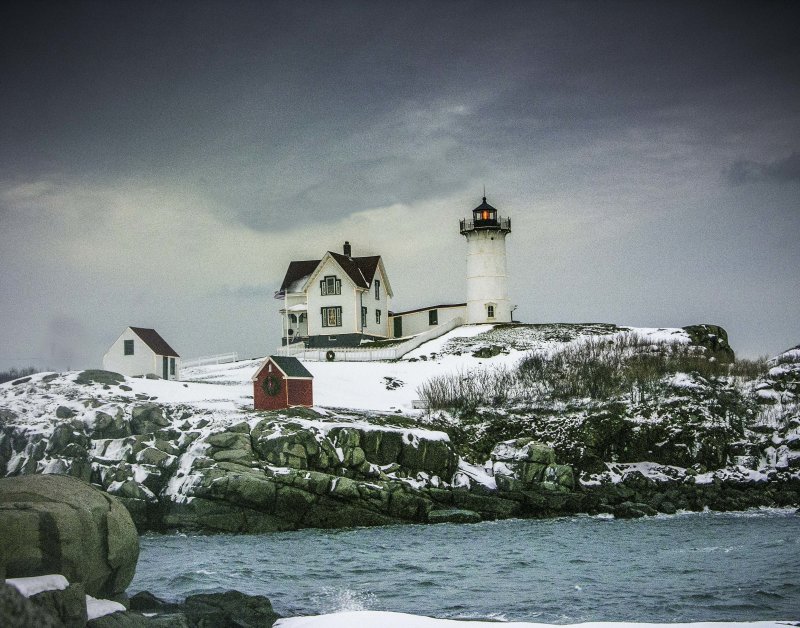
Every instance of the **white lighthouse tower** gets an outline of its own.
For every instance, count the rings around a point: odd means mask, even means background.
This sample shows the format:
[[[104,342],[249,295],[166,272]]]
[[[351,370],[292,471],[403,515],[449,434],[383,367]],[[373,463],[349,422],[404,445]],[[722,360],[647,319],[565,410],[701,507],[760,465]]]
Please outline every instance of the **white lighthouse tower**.
[[[511,307],[508,295],[505,238],[511,231],[510,219],[501,217],[496,209],[487,203],[484,195],[482,204],[472,210],[472,218],[467,218],[460,221],[460,231],[467,239],[467,324],[502,322],[511,322]]]

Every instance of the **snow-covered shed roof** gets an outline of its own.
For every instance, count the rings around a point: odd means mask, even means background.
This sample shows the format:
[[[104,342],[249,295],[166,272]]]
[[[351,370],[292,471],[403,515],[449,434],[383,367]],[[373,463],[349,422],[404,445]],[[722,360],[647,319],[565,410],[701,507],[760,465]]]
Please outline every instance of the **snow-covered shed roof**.
[[[135,327],[129,327],[156,355],[172,357],[181,357],[177,353],[154,329]]]

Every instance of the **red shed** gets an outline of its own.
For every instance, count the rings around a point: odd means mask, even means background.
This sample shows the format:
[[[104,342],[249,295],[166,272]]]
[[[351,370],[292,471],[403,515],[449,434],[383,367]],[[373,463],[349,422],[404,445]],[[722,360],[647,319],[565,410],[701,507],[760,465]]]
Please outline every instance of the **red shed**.
[[[268,356],[262,363],[252,379],[254,387],[254,409],[259,410],[273,410],[299,406],[311,407],[313,403],[313,376],[296,357]]]

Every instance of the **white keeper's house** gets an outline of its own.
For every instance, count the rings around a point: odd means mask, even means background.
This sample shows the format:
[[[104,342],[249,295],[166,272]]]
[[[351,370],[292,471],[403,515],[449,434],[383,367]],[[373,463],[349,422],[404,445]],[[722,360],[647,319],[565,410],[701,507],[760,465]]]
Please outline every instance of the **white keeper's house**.
[[[329,251],[319,260],[291,261],[280,288],[274,296],[284,302],[280,311],[283,323],[282,336],[284,345],[302,342],[309,348],[358,346],[364,340],[386,339],[390,337],[389,314],[389,303],[393,293],[381,256],[353,257],[350,242],[345,242],[342,254]]]
[[[459,221],[459,231],[467,240],[466,272],[467,298],[466,303],[442,304],[401,311],[389,312],[390,300],[394,295],[381,256],[353,257],[351,244],[345,241],[342,254],[329,251],[319,260],[291,261],[275,298],[283,302],[280,312],[282,323],[282,355],[295,355],[316,360],[320,349],[327,349],[327,359],[338,359],[335,348],[354,348],[358,351],[370,351],[381,345],[375,341],[405,339],[403,344],[393,343],[396,357],[413,348],[415,338],[420,341],[440,335],[461,324],[503,323],[512,321],[512,309],[507,290],[506,236],[511,232],[510,218],[504,217],[483,198],[482,203],[473,210],[471,217]],[[344,353],[346,359],[361,359],[352,350]]]
[[[151,375],[165,379],[178,380],[180,373],[180,357],[177,353],[161,336],[155,329],[136,327],[127,327],[112,345],[103,358],[103,369],[131,377]]]

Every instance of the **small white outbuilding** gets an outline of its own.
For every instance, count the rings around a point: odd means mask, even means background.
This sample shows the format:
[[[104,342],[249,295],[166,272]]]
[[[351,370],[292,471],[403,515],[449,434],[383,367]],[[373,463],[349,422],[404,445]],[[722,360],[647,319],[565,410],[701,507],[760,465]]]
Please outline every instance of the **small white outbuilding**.
[[[154,329],[135,327],[128,327],[112,345],[103,358],[103,369],[127,376],[139,376],[154,375],[163,379],[180,380],[180,357],[175,351]]]

